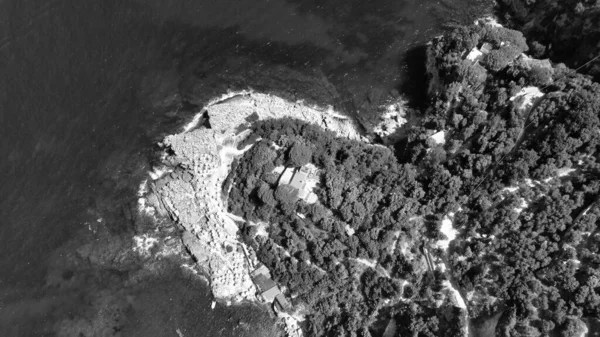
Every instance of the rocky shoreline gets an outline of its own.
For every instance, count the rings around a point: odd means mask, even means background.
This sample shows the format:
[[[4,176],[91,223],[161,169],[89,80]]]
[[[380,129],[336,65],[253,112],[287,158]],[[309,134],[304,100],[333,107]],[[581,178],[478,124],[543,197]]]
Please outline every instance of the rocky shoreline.
[[[159,217],[170,217],[182,230],[182,242],[196,262],[197,267],[207,278],[215,298],[228,304],[247,301],[258,302],[257,290],[249,275],[258,264],[254,252],[238,239],[238,227],[235,220],[240,220],[227,214],[227,191],[223,191],[223,183],[229,174],[233,160],[250,148],[238,149],[238,145],[248,137],[250,124],[256,120],[282,118],[288,117],[301,119],[336,132],[339,136],[365,140],[358,132],[355,123],[350,119],[334,111],[331,107],[323,108],[307,106],[302,101],[292,102],[276,96],[248,91],[228,93],[212,101],[199,112],[192,122],[184,127],[183,133],[167,136],[159,145],[162,150],[162,168],[156,168],[151,174],[152,181],[148,183],[148,193],[142,196],[146,201],[141,209],[156,213]],[[296,320],[287,315],[283,319],[288,335],[300,336],[301,332]],[[209,127],[200,124],[203,119],[208,121]]]

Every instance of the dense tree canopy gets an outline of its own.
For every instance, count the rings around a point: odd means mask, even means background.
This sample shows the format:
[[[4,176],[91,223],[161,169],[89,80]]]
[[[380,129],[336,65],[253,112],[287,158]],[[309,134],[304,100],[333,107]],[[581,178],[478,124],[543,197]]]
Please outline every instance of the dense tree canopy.
[[[462,180],[462,190],[457,194],[467,196],[455,218],[454,226],[463,232],[451,246],[451,274],[465,291],[495,299],[497,308],[509,308],[499,320],[504,326],[496,332],[516,333],[553,331],[571,336],[578,317],[597,317],[600,303],[600,288],[588,286],[590,278],[594,279],[600,274],[597,256],[590,260],[589,243],[598,240],[599,176],[597,159],[600,142],[600,85],[568,69],[542,66],[514,53],[510,61],[492,65],[487,58],[482,61],[489,72],[484,84],[472,77],[455,75],[454,69],[459,69],[458,74],[464,73],[465,62],[446,56],[460,53],[458,46],[479,44],[486,42],[497,45],[498,38],[523,49],[522,35],[500,28],[476,26],[434,41],[431,50],[440,71],[440,77],[447,90],[454,90],[450,108],[446,97],[441,95],[423,121],[437,129],[445,129],[454,141],[445,143],[446,159],[438,164]],[[532,98],[528,105],[518,94],[524,89],[535,92],[534,87],[542,84],[541,94]],[[406,146],[417,149],[423,140],[416,138]],[[430,157],[434,151],[420,151],[420,157]],[[490,34],[491,29],[505,32]],[[483,318],[489,309],[482,311]],[[472,66],[478,68],[476,61]]]
[[[571,336],[581,330],[581,318],[600,316],[600,176],[598,154],[600,143],[600,86],[587,77],[566,68],[540,62],[523,55],[530,49],[521,33],[487,24],[460,28],[433,41],[428,51],[437,93],[431,92],[431,105],[394,149],[336,137],[333,133],[293,119],[258,121],[252,126],[257,142],[236,164],[229,203],[230,211],[246,218],[243,239],[257,251],[258,258],[267,266],[295,303],[304,302],[309,308],[307,333],[317,336],[357,336],[380,335],[390,317],[398,323],[397,336],[464,336],[465,312],[452,301],[447,285],[452,282],[467,302],[474,330],[483,320],[497,320],[496,334],[503,336],[553,334]],[[280,184],[278,168],[297,168],[312,162],[319,170],[319,183],[314,190],[319,200],[312,205],[299,199],[296,189]],[[450,219],[457,234],[447,250],[436,243],[446,237],[441,231],[443,219]],[[465,58],[472,48],[481,48],[484,42],[493,47],[486,56],[476,60]],[[434,141],[431,135],[444,130],[444,142]],[[260,234],[255,225],[267,223],[267,235]]]
[[[580,71],[593,76],[596,81],[600,80],[600,58],[594,59],[600,52],[600,26],[592,23],[600,22],[600,3],[596,0],[500,0],[500,4],[507,20],[513,27],[524,31],[533,56],[537,58],[549,58],[555,62],[563,62],[573,68],[581,67]]]

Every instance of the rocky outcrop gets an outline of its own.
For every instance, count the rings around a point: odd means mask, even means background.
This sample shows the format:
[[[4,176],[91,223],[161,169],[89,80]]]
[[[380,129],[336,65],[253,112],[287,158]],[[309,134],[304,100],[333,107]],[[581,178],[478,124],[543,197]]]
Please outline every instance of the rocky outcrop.
[[[255,293],[254,286],[248,274],[249,265],[236,239],[237,227],[226,215],[226,208],[221,197],[221,186],[226,177],[231,160],[226,154],[227,148],[217,149],[217,144],[222,146],[213,130],[198,129],[191,132],[167,137],[162,145],[170,154],[165,159],[165,163],[177,167],[173,172],[154,183],[153,190],[165,206],[170,216],[184,228],[182,240],[185,246],[195,259],[198,265],[209,277],[214,296],[218,298],[237,301],[254,299]]]
[[[277,96],[249,91],[242,91],[228,94],[219,101],[212,104],[205,109],[209,117],[210,127],[216,134],[221,135],[238,130],[248,128],[254,120],[274,119],[288,117],[296,118],[336,132],[340,136],[352,139],[362,139],[361,135],[357,131],[357,127],[354,121],[349,118],[334,111],[332,107],[323,108],[307,105],[302,101],[292,102]]]
[[[184,230],[182,236],[182,243],[194,258],[197,264],[209,278],[213,293],[216,298],[237,302],[256,299],[256,289],[249,276],[256,262],[252,249],[237,240],[237,225],[227,213],[226,198],[222,190],[223,183],[229,172],[234,158],[245,151],[237,149],[238,144],[248,135],[248,129],[253,121],[288,117],[296,118],[332,130],[340,136],[355,139],[361,138],[352,120],[335,112],[331,107],[325,109],[306,105],[301,102],[292,102],[276,96],[248,91],[241,91],[228,94],[214,100],[198,113],[208,117],[210,128],[198,127],[199,118],[195,118],[185,129],[183,133],[167,136],[160,144],[164,151],[162,158],[164,166],[152,175],[155,179],[151,184],[152,193],[144,197],[153,208],[175,220]]]
[[[382,139],[384,143],[388,144],[396,142],[400,136],[400,128],[407,123],[408,108],[406,106],[406,102],[400,98],[387,105],[381,107],[381,110],[378,123],[372,127],[373,132]]]

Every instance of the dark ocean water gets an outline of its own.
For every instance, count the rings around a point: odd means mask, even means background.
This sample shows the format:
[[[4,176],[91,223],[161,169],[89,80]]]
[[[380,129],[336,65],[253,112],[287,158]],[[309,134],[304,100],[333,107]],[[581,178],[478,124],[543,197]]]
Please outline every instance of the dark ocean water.
[[[175,112],[156,98],[181,90],[188,72],[196,72],[196,79],[206,77],[207,87],[216,87],[213,74],[228,70],[224,60],[231,58],[252,60],[246,64],[274,64],[304,72],[321,71],[346,99],[348,112],[354,112],[373,87],[385,92],[395,89],[418,92],[423,80],[421,47],[432,37],[441,33],[448,23],[470,22],[487,9],[476,1],[389,0],[312,2],[297,0],[215,1],[91,0],[5,0],[0,3],[0,336],[61,336],[83,331],[85,336],[175,336],[178,327],[185,336],[268,336],[274,334],[273,321],[267,311],[253,306],[209,309],[212,299],[205,284],[180,272],[177,261],[164,261],[154,270],[148,271],[148,261],[116,262],[111,249],[125,251],[132,237],[147,225],[130,219],[139,183],[144,179],[153,157],[155,143],[168,133],[176,132],[199,108],[187,103],[179,104]],[[81,254],[82,248],[92,245],[94,254]]]

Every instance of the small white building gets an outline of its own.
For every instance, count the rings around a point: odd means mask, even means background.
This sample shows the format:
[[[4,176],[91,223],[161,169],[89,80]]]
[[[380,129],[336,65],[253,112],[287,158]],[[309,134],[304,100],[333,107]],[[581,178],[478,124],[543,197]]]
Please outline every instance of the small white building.
[[[492,45],[486,42],[482,44],[481,48],[475,47],[467,54],[466,58],[474,63],[478,62],[480,60],[486,55],[493,49]]]
[[[310,204],[317,202],[317,196],[312,191],[318,182],[318,169],[313,164],[307,164],[299,169],[295,168],[286,168],[281,175],[279,181],[279,186],[284,185],[288,185],[297,190],[299,198]]]

